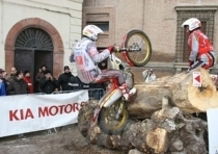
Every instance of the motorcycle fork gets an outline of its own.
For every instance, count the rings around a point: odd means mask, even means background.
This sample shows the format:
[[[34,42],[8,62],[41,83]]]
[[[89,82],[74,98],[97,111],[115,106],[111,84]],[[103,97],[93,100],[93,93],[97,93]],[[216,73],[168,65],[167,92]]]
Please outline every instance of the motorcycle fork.
[[[118,111],[115,116],[116,120],[118,120],[119,119],[122,112],[124,108],[124,103],[126,102],[123,102],[119,104],[119,108]]]
[[[93,118],[94,119],[92,119],[94,123],[96,123],[100,112],[101,111],[101,107],[97,107],[94,111]]]
[[[116,89],[103,96],[102,100],[100,100],[100,104],[99,105],[94,111],[93,118],[93,122],[96,123],[99,116],[100,110],[101,112],[102,107],[109,107],[114,103],[120,98],[121,98],[122,94],[122,92],[118,89]],[[119,114],[122,113],[122,110],[121,110]],[[121,104],[123,104],[122,102]]]
[[[111,78],[111,84],[112,82],[110,89],[112,90],[108,90],[108,94],[107,94],[104,96],[103,97],[100,101],[100,102],[99,106],[95,109],[93,117],[93,119],[92,119],[95,124],[98,120],[99,114],[103,106],[104,107],[109,107],[120,98],[122,94],[120,90],[118,88],[119,83],[117,78]],[[122,111],[117,112],[119,113],[118,116],[122,113],[123,106],[121,110]],[[123,104],[122,102],[121,104]],[[115,99],[112,99],[113,98]]]

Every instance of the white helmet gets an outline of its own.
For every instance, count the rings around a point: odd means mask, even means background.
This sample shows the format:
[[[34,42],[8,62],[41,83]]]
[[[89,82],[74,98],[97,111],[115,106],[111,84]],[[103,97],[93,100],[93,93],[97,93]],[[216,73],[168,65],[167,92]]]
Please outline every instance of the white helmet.
[[[183,27],[188,26],[189,26],[189,31],[191,31],[197,28],[201,27],[201,23],[199,19],[195,18],[190,18],[186,20],[186,22],[185,20],[181,26]]]
[[[98,34],[103,33],[103,30],[98,27],[94,25],[88,25],[84,27],[83,31],[83,35],[89,38],[94,41],[96,41],[98,38]]]

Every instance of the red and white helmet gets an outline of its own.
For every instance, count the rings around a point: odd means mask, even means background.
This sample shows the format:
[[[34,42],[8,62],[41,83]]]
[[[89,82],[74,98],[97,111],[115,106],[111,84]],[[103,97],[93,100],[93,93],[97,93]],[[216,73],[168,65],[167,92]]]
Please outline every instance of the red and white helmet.
[[[190,18],[186,20],[186,22],[185,20],[181,26],[183,27],[188,26],[189,26],[189,31],[191,31],[197,28],[201,27],[201,23],[199,19],[195,18]]]
[[[89,38],[94,41],[96,41],[98,38],[98,34],[103,33],[103,30],[98,27],[94,25],[88,25],[84,27],[83,31],[83,35]]]

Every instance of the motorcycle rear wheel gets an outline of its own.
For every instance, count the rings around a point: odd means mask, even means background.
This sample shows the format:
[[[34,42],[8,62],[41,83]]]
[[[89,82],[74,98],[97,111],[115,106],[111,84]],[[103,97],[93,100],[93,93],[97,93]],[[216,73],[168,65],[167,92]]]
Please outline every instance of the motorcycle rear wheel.
[[[122,132],[126,125],[128,120],[128,112],[125,104],[126,103],[121,100],[119,100],[113,104],[109,107],[105,108],[102,108],[99,116],[98,123],[99,121],[99,126],[102,130],[104,132],[107,134],[115,134],[113,135],[120,134]],[[121,112],[118,119],[116,118],[116,114],[117,114],[120,107],[120,105],[123,105]],[[121,104],[122,102],[124,104]]]
[[[127,37],[124,44],[126,46],[124,47],[130,50],[127,53],[127,55],[131,62],[136,66],[142,66],[146,65],[149,61],[151,57],[152,53],[152,48],[150,40],[146,34],[143,31],[139,30],[133,30],[129,32],[128,31]]]

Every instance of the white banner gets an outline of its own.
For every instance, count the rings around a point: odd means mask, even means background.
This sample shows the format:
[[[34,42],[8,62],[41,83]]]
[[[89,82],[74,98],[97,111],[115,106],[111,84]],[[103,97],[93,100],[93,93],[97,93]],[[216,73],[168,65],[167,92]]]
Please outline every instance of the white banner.
[[[218,135],[218,109],[211,109],[207,110],[208,127],[209,139],[209,154],[218,154],[218,141],[217,143]]]
[[[70,93],[60,94],[38,95],[22,95],[8,96],[0,97],[0,137],[35,131],[53,128],[70,124],[77,122],[78,111],[84,103],[88,101],[88,90],[81,90],[83,91],[78,91]]]

